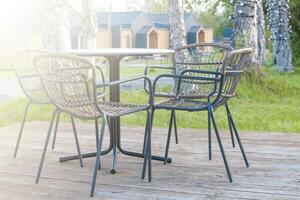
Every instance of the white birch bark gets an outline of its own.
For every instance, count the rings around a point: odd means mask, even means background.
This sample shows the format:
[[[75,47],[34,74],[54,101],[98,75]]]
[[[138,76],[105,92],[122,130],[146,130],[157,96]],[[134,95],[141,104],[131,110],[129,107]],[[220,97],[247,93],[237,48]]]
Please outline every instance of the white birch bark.
[[[256,13],[257,21],[257,29],[258,47],[258,60],[260,65],[261,65],[265,64],[266,48],[265,31],[265,16],[263,8],[262,0],[257,0],[257,15]]]
[[[273,48],[274,60],[276,67],[277,71],[284,72],[293,72],[292,59],[292,53],[290,41],[289,24],[289,8],[287,0],[268,0],[269,14],[269,24],[271,32],[271,37]]]
[[[239,0],[235,0],[235,6],[234,4],[235,13],[234,34],[234,45],[235,49],[242,48],[246,48],[251,47],[253,50],[252,56],[252,60],[253,64],[257,67],[259,66],[258,57],[258,41],[257,22],[256,18],[257,12],[257,7],[256,0],[248,1]]]
[[[181,0],[169,0],[169,4],[168,5],[169,9],[169,14],[170,34],[170,49],[174,49],[181,46],[186,45],[186,33],[184,19],[184,14],[183,1]],[[182,66],[177,65],[179,66],[176,66],[176,72],[179,73],[183,70]],[[176,57],[181,55],[175,55],[175,60],[180,60],[180,58],[176,58]]]
[[[70,7],[67,0],[44,0],[42,5],[41,16],[43,36],[43,40],[44,48],[52,52],[55,52],[61,50],[66,50],[71,49],[71,42],[70,33],[69,20],[68,15]]]
[[[97,30],[94,14],[92,9],[93,5],[93,0],[82,0],[82,27],[80,35],[81,38],[81,42],[80,47],[83,48],[96,48]]]
[[[169,14],[170,34],[170,48],[174,49],[178,47],[186,44],[186,34],[184,20],[184,13],[183,4],[182,0],[169,0]]]

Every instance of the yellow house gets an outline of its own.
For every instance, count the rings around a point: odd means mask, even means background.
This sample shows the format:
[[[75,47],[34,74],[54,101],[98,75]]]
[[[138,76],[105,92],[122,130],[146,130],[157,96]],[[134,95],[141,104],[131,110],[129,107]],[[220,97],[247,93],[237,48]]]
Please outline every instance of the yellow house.
[[[168,49],[169,47],[169,30],[163,29],[156,29],[156,30],[158,34],[158,48],[163,49]]]
[[[198,32],[197,42],[205,42],[209,43],[213,42],[213,29],[211,28],[201,28]]]
[[[99,48],[111,48],[112,46],[112,32],[111,30],[101,29],[99,30],[98,30],[97,34],[97,38],[96,47]]]
[[[132,48],[133,46],[133,34],[131,29],[124,29],[120,30],[120,47],[123,48]]]

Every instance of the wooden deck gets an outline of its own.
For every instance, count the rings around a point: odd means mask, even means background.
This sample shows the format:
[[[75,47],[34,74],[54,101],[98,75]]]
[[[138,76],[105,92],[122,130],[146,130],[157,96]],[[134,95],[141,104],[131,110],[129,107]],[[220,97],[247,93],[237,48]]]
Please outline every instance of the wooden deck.
[[[114,199],[127,199],[131,200],[150,199],[276,199],[300,199],[300,135],[271,133],[240,133],[250,162],[250,168],[246,168],[238,148],[232,148],[228,132],[222,131],[222,136],[234,182],[229,184],[215,137],[213,139],[213,161],[208,161],[207,144],[207,134],[205,130],[201,131],[188,129],[179,129],[179,145],[175,145],[174,138],[172,138],[170,155],[173,159],[173,163],[165,166],[161,162],[153,161],[153,181],[149,183],[140,179],[142,159],[130,157],[119,154],[117,166],[117,172],[114,176],[109,173],[111,158],[111,154],[103,157],[103,167],[98,176],[95,196],[93,199],[109,200]],[[19,125],[4,128],[0,129],[0,199],[26,199],[30,200],[39,199],[51,199],[55,200],[64,199],[89,199],[90,184],[95,158],[84,159],[84,168],[80,168],[78,161],[63,163],[58,163],[58,156],[71,155],[75,152],[75,144],[70,124],[66,123],[60,126],[55,150],[49,149],[41,179],[38,185],[34,183],[48,124],[44,122],[31,122],[26,125],[18,156],[15,160],[12,156]],[[122,128],[123,146],[131,150],[141,151],[142,134],[143,128],[127,128]],[[78,124],[79,137],[83,153],[95,150],[94,130],[92,124]],[[153,153],[162,155],[166,138],[166,129],[153,129]],[[106,145],[108,138],[106,133]]]

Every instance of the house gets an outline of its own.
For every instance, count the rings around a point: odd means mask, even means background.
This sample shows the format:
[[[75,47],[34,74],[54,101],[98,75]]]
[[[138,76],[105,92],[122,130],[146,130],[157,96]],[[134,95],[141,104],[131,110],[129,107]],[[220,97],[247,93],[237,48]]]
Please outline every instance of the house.
[[[98,33],[97,48],[121,47],[122,48],[169,48],[169,18],[168,14],[149,14],[141,12],[113,12],[109,13],[105,12],[97,13],[97,19]],[[187,31],[187,44],[198,42],[213,42],[213,29],[209,28],[203,28],[192,14],[185,14],[185,27]]]
[[[98,30],[102,33],[102,37],[105,33],[108,38],[110,34],[111,42],[111,47],[131,48],[136,46],[136,35],[146,29],[144,27],[152,27],[152,23],[148,17],[144,13],[140,12],[113,12],[109,13],[97,13],[97,20]],[[101,36],[98,38],[102,40]],[[96,46],[101,48],[103,46]]]
[[[158,48],[169,49],[169,31],[170,27],[168,14],[150,14],[137,11],[135,12],[100,12],[96,13],[97,38],[96,43],[96,48]],[[187,38],[187,44],[198,42],[213,42],[213,29],[203,27],[192,14],[185,14],[184,18]],[[80,48],[81,38],[80,34],[82,21],[80,13],[72,9],[69,14],[69,19],[72,48]],[[43,48],[43,42],[42,31],[40,22],[36,22],[30,32],[28,32],[28,39],[24,40],[30,42],[27,46],[34,48]]]

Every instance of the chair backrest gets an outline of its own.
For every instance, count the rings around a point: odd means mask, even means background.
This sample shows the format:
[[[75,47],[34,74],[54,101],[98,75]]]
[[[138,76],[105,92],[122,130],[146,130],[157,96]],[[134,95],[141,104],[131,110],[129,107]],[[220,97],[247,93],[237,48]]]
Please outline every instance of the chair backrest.
[[[20,86],[27,97],[32,101],[38,103],[50,103],[49,97],[48,96],[43,86],[40,78],[36,69],[33,64],[33,61],[36,56],[39,55],[47,53],[48,52],[43,50],[25,49],[19,49],[12,54],[12,59],[11,57],[12,65],[14,70]]]
[[[195,76],[200,76],[209,78],[213,78],[217,75],[213,74],[202,74],[195,71],[200,70],[211,72],[216,72],[221,71],[224,60],[230,53],[233,49],[229,46],[223,44],[211,43],[198,43],[180,47],[175,50],[175,68],[180,70],[182,75]],[[205,80],[201,80],[197,81],[195,80],[191,81],[187,79],[183,80],[180,89],[180,94],[189,98],[193,98],[194,99],[207,97],[211,95],[212,91],[216,90],[216,83],[213,81]]]
[[[245,71],[247,67],[251,62],[252,49],[250,48],[243,48],[245,49],[240,49],[232,51],[230,55],[225,59],[224,78],[222,92],[218,102],[217,103],[214,107],[217,107],[226,103],[228,99],[234,97],[241,76]]]
[[[48,54],[37,56],[34,63],[38,71],[49,96],[51,100],[57,107],[74,116],[81,118],[94,118],[100,116],[101,114],[97,105],[97,101],[101,101],[96,91],[95,72],[95,68],[93,64],[87,60],[81,57],[62,54]]]

